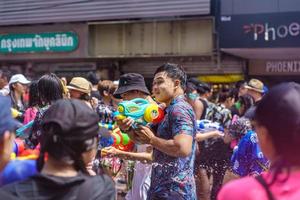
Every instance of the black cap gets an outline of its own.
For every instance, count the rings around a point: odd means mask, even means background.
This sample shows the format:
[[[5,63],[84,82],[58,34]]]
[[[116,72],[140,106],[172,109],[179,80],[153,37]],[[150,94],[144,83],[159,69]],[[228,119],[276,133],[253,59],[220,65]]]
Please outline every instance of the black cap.
[[[69,100],[63,99],[65,100],[59,100],[54,103],[46,112],[43,118],[42,123],[45,130],[49,124],[54,123],[58,125],[62,129],[58,136],[63,138],[66,140],[70,140],[83,141],[97,136],[99,131],[99,127],[98,125],[99,119],[97,114],[84,102],[79,100],[73,99],[67,99]]]
[[[133,73],[129,73],[125,74],[120,77],[118,89],[115,91],[114,96],[116,98],[121,98],[121,96],[120,95],[124,93],[129,91],[136,90],[140,91],[148,95],[150,94],[145,84],[144,78],[141,74]]]

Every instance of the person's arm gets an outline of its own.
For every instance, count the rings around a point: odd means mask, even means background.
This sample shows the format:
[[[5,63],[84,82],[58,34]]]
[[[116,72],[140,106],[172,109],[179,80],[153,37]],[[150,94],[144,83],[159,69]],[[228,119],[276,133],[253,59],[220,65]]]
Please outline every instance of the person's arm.
[[[15,138],[15,134],[12,133],[6,130],[0,139],[0,172],[4,169],[6,165],[10,160],[13,147],[13,141]]]
[[[156,136],[155,135],[149,127],[143,126],[139,126],[139,128],[135,130],[135,134],[137,141],[147,144],[151,144],[153,147],[166,154],[175,157],[185,157],[189,155],[192,151],[192,149],[193,137],[184,133],[180,133],[174,136],[174,138],[168,140],[160,138]]]
[[[128,152],[117,149],[114,147],[109,147],[105,148],[102,150],[104,154],[111,155],[115,155],[115,156],[129,160],[135,160],[147,162],[151,162],[153,160],[152,155],[152,147],[149,146],[149,150],[148,148],[146,152]]]
[[[175,136],[174,139],[168,140],[163,139],[155,136],[151,137],[150,142],[150,143],[153,147],[166,154],[175,157],[185,157],[189,156],[192,151],[192,149],[193,137],[189,135],[183,134],[179,134]],[[148,127],[144,127],[147,128],[150,130]]]
[[[199,133],[199,132],[197,133],[195,138],[197,142],[203,141],[210,138],[217,137],[223,137],[224,135],[223,133],[217,130],[213,130],[215,131],[212,131],[204,133]]]
[[[199,100],[199,99],[195,101],[194,104],[193,108],[196,116],[196,120],[200,120],[201,117],[204,109],[203,103]]]
[[[144,126],[139,126],[138,129],[134,130],[138,140],[143,143],[150,144],[155,148],[160,151],[168,155],[175,157],[184,157],[188,156],[192,152],[192,148],[193,142],[195,135],[195,118],[194,113],[192,109],[183,105],[174,106],[168,113],[168,117],[163,120],[169,120],[170,124],[168,129],[169,133],[169,139],[165,139],[161,138],[156,134],[148,127]]]

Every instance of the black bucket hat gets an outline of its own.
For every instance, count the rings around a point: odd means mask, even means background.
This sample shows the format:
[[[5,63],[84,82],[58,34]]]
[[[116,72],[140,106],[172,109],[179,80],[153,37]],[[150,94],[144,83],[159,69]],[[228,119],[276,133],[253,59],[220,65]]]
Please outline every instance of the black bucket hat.
[[[119,84],[118,88],[113,95],[114,95],[115,98],[121,98],[121,96],[120,95],[126,92],[134,90],[140,91],[148,95],[150,94],[150,93],[145,84],[145,82],[144,78],[141,74],[135,73],[129,73],[125,74],[120,77]]]

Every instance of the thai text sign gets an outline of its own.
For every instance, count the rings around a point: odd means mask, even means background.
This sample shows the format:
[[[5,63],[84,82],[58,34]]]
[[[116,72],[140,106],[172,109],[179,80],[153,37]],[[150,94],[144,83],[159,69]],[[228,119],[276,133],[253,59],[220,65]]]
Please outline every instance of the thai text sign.
[[[75,50],[78,46],[78,37],[76,33],[72,32],[48,32],[44,33],[36,33],[14,34],[10,34],[0,35],[0,53],[26,53],[47,52],[70,52]]]

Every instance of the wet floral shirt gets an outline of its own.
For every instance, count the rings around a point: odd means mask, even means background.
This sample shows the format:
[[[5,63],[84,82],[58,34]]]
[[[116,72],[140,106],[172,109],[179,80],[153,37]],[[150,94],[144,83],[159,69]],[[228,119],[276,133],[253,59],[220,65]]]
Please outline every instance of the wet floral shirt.
[[[192,200],[196,199],[194,173],[195,143],[195,139],[192,146],[192,153],[187,157],[182,158],[170,156],[156,149],[153,150],[154,162],[152,167],[151,184],[148,194],[148,200],[157,199],[179,199]],[[192,108],[185,100],[184,96],[179,96],[172,101],[170,105],[166,110],[165,117],[162,122],[155,127],[151,127],[155,130],[158,137],[168,140],[179,134],[184,134],[192,136],[194,138],[196,133],[196,120],[194,112]]]

